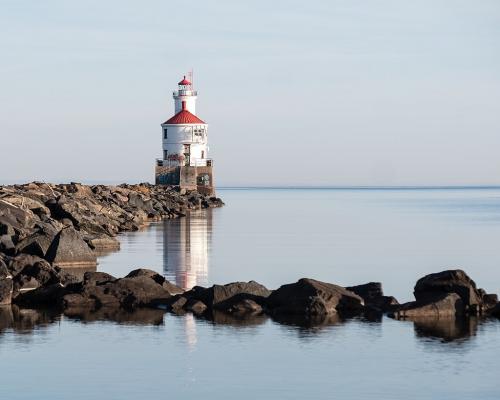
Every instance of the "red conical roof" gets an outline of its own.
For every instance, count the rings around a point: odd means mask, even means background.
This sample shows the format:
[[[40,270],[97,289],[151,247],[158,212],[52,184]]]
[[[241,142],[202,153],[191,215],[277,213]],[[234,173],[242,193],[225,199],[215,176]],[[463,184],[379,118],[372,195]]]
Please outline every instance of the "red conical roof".
[[[180,85],[185,85],[183,86],[191,85],[191,82],[189,80],[188,81],[184,75],[183,80],[182,80],[177,84]]]
[[[190,112],[186,109],[186,102],[182,100],[182,110],[166,121],[165,120],[164,124],[205,124],[205,122]]]

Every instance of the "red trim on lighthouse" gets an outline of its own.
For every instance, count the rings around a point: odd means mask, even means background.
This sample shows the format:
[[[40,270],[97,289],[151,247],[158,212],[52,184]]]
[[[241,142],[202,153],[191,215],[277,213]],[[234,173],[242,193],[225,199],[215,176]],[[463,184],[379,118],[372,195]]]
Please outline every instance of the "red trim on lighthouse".
[[[186,101],[183,101],[181,102],[182,106],[182,110],[186,110]]]
[[[189,80],[188,81],[184,75],[183,80],[181,80],[178,84],[178,85],[187,86],[191,85],[191,82]]]

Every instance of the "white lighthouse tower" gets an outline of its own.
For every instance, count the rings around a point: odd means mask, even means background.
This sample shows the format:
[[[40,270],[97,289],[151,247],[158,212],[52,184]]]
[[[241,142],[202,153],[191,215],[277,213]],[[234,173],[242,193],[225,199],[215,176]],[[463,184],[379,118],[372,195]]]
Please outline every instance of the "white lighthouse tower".
[[[162,130],[162,158],[157,160],[156,171],[156,184],[163,184],[178,185],[189,190],[196,190],[213,194],[214,190],[212,171],[213,161],[208,158],[208,125],[196,115],[196,108],[197,92],[190,81],[185,76],[178,84],[178,89],[173,92],[175,115],[161,124]]]

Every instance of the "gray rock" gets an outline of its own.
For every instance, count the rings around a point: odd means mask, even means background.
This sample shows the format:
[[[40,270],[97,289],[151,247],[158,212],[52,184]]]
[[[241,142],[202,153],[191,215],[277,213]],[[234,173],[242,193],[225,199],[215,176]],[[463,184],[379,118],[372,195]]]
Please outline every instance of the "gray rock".
[[[60,266],[95,265],[97,260],[95,255],[77,231],[72,227],[65,227],[55,237],[46,254],[46,259],[54,265]]]

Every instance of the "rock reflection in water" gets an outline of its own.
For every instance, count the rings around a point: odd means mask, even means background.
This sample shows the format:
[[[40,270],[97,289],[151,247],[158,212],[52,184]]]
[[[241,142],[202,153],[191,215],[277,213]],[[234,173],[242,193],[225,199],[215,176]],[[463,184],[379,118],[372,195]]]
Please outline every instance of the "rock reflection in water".
[[[443,318],[439,319],[431,318],[422,318],[413,320],[415,333],[418,338],[433,338],[448,342],[460,339],[467,339],[476,335],[478,323],[478,319],[475,317],[465,317],[463,318]]]
[[[190,289],[194,286],[199,285],[206,285],[208,281],[209,257],[209,253],[211,244],[212,224],[212,209],[187,213],[187,217],[164,221],[163,238],[163,257],[164,273],[167,279],[175,281],[176,284],[184,289]]]
[[[337,314],[333,314],[329,315],[314,315],[310,316],[292,315],[277,315],[272,317],[274,321],[284,325],[295,326],[295,327],[311,329],[320,329],[328,326],[341,324],[344,320]]]
[[[36,328],[47,326],[57,321],[60,317],[60,313],[54,310],[44,310],[22,309],[14,305],[10,306],[0,306],[0,333],[8,329],[11,329],[17,333],[30,333]]]
[[[53,324],[64,317],[77,319],[83,322],[110,321],[130,325],[162,325],[165,312],[163,310],[143,308],[131,311],[115,308],[110,309],[104,308],[94,311],[79,309],[69,309],[62,313],[58,310],[54,309],[35,310],[33,309],[22,309],[16,306],[2,306],[0,309],[0,334],[7,330],[12,330],[18,333],[30,333],[36,329]]]

